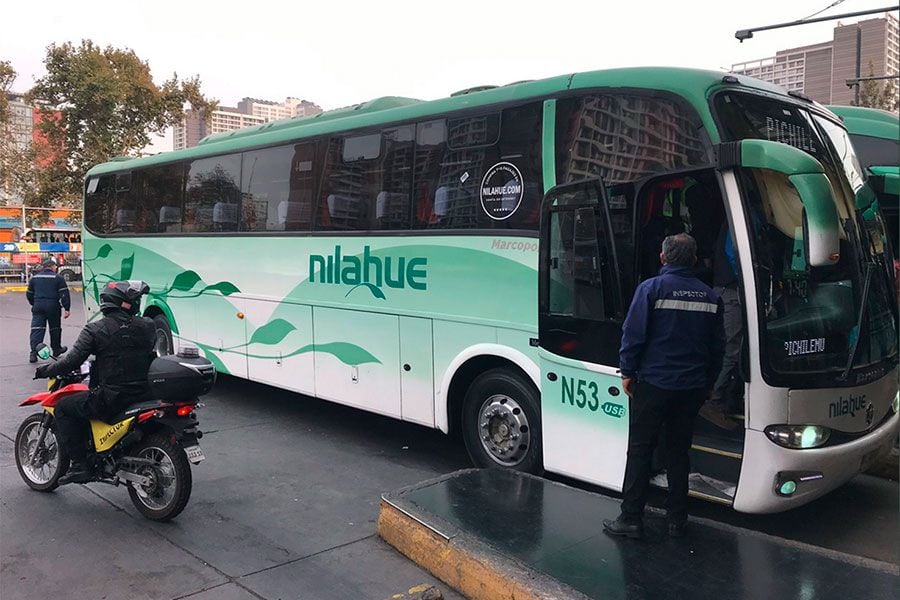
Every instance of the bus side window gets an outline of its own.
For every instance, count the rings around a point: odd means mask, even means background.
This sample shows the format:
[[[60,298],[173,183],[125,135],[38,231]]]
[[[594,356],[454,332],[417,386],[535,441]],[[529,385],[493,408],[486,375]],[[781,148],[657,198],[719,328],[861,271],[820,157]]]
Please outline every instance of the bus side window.
[[[109,232],[110,228],[109,223],[115,185],[115,176],[111,175],[91,176],[86,182],[85,199],[84,223],[87,228],[95,233],[104,234]]]
[[[241,154],[233,154],[191,161],[186,188],[183,216],[183,231],[190,232],[229,231],[238,231],[238,207],[240,203]]]

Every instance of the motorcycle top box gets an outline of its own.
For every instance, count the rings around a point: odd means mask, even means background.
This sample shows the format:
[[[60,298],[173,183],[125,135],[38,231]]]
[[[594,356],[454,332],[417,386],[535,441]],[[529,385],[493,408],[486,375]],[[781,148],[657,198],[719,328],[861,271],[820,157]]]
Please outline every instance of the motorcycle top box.
[[[215,366],[207,359],[189,351],[156,358],[152,363],[148,373],[148,377],[154,397],[166,401],[174,401],[191,399],[205,394],[211,390],[216,378]]]

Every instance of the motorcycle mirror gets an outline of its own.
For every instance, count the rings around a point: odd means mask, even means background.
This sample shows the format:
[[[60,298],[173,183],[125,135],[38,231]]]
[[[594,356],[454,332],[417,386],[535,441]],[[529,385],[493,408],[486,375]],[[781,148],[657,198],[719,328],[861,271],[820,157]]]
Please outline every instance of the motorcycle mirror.
[[[50,359],[52,355],[51,349],[45,344],[41,344],[37,346],[36,351],[37,354],[41,359],[46,360]]]

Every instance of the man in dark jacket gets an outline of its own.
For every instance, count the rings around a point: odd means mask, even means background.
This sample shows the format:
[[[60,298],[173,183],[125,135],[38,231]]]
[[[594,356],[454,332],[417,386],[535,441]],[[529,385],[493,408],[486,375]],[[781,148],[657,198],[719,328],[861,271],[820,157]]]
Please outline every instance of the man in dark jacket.
[[[651,472],[651,460],[663,423],[666,429],[668,496],[666,505],[669,535],[683,536],[686,523],[690,448],[695,417],[706,399],[720,369],[724,346],[723,313],[722,301],[716,293],[693,275],[692,268],[696,260],[696,241],[686,233],[665,237],[660,256],[663,266],[658,276],[644,281],[637,289],[623,327],[620,362],[624,390],[630,399],[630,419],[629,444],[620,517],[602,522],[608,534],[640,538],[643,533],[643,512],[647,497]]]
[[[69,471],[59,480],[61,484],[88,481],[93,477],[91,466],[87,464],[87,446],[90,418],[107,419],[123,410],[127,405],[150,398],[148,371],[154,357],[155,325],[151,319],[138,316],[141,296],[149,291],[147,284],[141,281],[123,281],[107,284],[100,295],[103,318],[88,324],[82,330],[71,351],[62,360],[39,367],[34,375],[38,378],[50,377],[71,371],[79,367],[92,353],[96,357],[91,373],[90,391],[69,395],[58,402],[54,415],[56,421],[58,442],[71,460]]]
[[[30,340],[30,351],[29,361],[33,363],[37,362],[36,347],[43,342],[46,328],[49,324],[50,345],[53,355],[57,356],[65,352],[67,348],[61,345],[61,306],[64,311],[64,318],[68,318],[70,314],[70,297],[67,284],[63,277],[57,274],[57,263],[51,256],[42,261],[42,270],[32,276],[25,296],[32,307],[32,320]]]

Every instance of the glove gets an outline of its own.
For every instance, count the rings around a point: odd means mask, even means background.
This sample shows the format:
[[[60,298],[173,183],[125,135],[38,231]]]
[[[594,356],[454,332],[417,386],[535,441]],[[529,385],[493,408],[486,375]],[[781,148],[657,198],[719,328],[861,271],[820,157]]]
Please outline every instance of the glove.
[[[34,379],[38,379],[47,378],[46,372],[50,365],[42,365],[37,367],[35,373]]]

